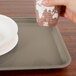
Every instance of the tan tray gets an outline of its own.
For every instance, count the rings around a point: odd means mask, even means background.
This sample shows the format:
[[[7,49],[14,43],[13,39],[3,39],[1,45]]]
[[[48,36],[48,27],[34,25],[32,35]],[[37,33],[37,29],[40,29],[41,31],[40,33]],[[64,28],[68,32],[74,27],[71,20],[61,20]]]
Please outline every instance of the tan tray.
[[[25,70],[40,69],[48,69],[59,68],[63,68],[69,65],[71,61],[71,58],[65,45],[59,32],[57,27],[56,26],[51,28],[40,27],[39,24],[38,26],[35,20],[35,18],[12,18],[17,22],[19,29],[19,42],[17,46],[10,52],[0,57],[0,70]]]

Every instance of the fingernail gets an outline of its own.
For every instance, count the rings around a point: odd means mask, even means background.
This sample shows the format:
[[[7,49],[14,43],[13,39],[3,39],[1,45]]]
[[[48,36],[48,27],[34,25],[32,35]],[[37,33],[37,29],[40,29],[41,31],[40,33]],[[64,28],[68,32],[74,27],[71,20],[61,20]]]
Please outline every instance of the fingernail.
[[[47,5],[48,4],[48,0],[43,0],[42,3],[42,4]]]

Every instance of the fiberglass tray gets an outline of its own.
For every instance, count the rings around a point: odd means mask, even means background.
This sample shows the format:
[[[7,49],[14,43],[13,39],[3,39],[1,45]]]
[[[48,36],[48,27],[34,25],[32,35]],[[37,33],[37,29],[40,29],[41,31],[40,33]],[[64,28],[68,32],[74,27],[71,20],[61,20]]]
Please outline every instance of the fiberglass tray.
[[[56,26],[51,28],[40,27],[37,23],[36,24],[35,18],[12,18],[17,22],[19,29],[19,41],[16,47],[10,52],[2,56],[0,56],[0,70],[28,70],[32,69],[30,70],[35,69],[48,69],[59,68],[63,68],[69,65],[71,61],[71,58],[66,47],[62,38],[59,32],[57,27]]]

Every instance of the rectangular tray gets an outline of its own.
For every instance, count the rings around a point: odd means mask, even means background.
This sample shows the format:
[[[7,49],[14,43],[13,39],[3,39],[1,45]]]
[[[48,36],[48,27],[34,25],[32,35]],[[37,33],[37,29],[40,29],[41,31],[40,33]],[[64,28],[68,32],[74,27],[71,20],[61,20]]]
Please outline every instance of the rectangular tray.
[[[35,18],[22,18],[18,17],[20,18],[12,18],[17,22],[19,29],[19,41],[17,46],[10,52],[0,57],[0,70],[28,70],[32,69],[30,70],[35,69],[48,69],[59,68],[63,68],[69,65],[71,61],[71,58],[66,47],[62,38],[59,32],[57,27],[56,26],[51,28],[40,27],[36,22]]]

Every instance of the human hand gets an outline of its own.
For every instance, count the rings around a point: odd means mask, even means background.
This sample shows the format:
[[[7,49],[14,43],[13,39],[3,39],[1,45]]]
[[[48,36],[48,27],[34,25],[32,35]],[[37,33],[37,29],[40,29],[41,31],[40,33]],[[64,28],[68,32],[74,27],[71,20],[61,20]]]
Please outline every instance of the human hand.
[[[76,0],[43,0],[42,3],[43,5],[49,7],[49,6],[62,5],[66,6],[66,10],[64,14],[64,18],[65,17],[69,19],[75,23],[76,23]]]

